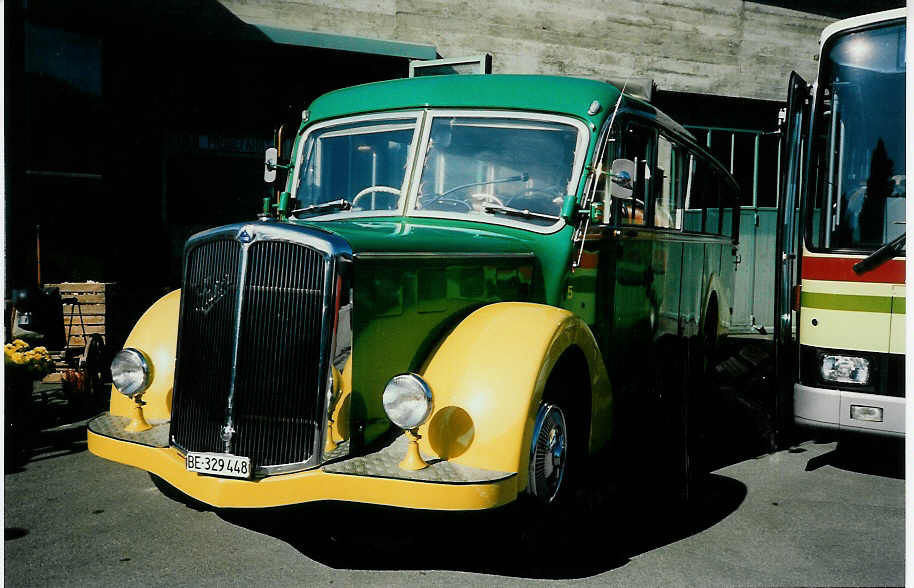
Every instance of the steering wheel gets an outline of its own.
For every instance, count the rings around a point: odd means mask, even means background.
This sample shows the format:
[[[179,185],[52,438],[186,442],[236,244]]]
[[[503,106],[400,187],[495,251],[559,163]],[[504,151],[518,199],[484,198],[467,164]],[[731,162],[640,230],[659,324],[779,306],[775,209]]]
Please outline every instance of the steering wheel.
[[[476,210],[484,210],[487,205],[494,205],[504,207],[505,203],[495,195],[484,193],[477,193],[469,195],[472,202],[472,208]]]
[[[401,193],[400,189],[381,185],[367,187],[359,191],[354,197],[351,204],[354,209],[360,197],[362,197],[370,193],[379,192],[394,194],[398,197]]]

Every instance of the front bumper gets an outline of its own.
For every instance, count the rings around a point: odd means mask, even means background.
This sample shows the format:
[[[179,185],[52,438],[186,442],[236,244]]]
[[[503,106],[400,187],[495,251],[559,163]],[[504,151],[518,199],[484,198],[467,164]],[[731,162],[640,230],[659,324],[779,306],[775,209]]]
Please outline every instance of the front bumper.
[[[501,506],[514,500],[518,493],[516,473],[480,469],[426,457],[430,467],[416,472],[402,470],[397,465],[405,452],[405,436],[400,436],[391,444],[369,454],[332,461],[316,469],[249,480],[213,477],[186,471],[184,456],[168,443],[168,422],[141,433],[129,433],[123,430],[129,419],[105,413],[89,422],[88,428],[88,449],[97,456],[145,470],[158,476],[188,496],[217,508],[255,508],[280,506],[325,500],[348,501],[417,509],[448,510],[479,510]]]
[[[797,425],[806,427],[876,434],[900,437],[905,436],[905,398],[894,397],[848,391],[812,387],[800,384],[794,384],[794,420]],[[858,405],[881,408],[883,415],[883,422],[873,422],[851,419],[851,405]]]

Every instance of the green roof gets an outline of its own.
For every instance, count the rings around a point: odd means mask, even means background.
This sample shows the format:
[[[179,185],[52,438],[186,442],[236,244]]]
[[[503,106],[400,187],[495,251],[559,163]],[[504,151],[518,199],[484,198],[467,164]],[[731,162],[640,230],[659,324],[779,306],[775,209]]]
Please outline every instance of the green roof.
[[[310,107],[312,121],[340,116],[378,111],[429,107],[442,108],[480,108],[528,110],[574,115],[597,125],[613,110],[620,91],[611,84],[578,78],[526,75],[443,75],[385,81],[336,90],[317,98]],[[595,115],[589,115],[587,111],[594,100],[599,101],[601,108]]]

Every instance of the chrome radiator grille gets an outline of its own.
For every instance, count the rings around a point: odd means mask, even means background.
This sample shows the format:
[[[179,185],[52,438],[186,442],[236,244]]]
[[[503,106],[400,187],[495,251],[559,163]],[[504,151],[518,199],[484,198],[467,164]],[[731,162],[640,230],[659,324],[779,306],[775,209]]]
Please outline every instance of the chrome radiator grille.
[[[171,428],[172,443],[187,451],[227,452],[250,457],[255,468],[303,464],[312,459],[321,431],[330,332],[324,324],[325,306],[331,281],[327,256],[308,246],[282,240],[257,240],[245,246],[234,239],[207,240],[187,252]]]

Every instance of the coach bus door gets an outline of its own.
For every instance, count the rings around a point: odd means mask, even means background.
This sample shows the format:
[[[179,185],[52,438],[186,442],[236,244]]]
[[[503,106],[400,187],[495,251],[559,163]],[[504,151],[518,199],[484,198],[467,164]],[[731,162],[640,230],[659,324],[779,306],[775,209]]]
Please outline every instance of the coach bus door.
[[[796,72],[792,72],[789,80],[786,117],[782,129],[782,146],[780,168],[780,190],[777,217],[775,284],[774,352],[775,356],[775,415],[778,438],[782,440],[792,421],[792,406],[793,386],[796,375],[796,347],[793,335],[792,317],[794,290],[797,283],[798,221],[796,211],[805,179],[804,166],[806,160],[804,147],[809,121],[810,93],[808,84]]]

